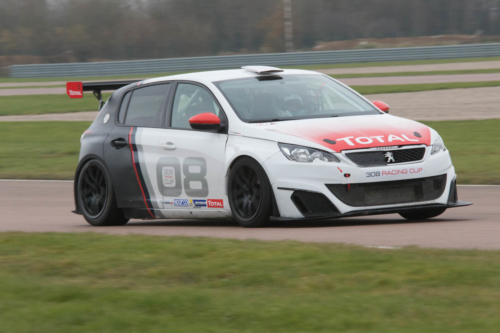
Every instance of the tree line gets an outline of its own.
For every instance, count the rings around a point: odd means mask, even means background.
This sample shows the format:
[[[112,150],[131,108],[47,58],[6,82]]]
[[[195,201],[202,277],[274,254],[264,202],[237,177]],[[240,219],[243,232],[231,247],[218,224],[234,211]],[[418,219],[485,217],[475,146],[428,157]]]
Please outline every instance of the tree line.
[[[285,52],[283,0],[0,0],[0,56],[39,56],[47,62],[142,59],[245,53]],[[345,40],[362,38],[409,37],[450,34],[473,34],[479,32],[488,35],[500,35],[500,0],[292,0],[293,43],[296,50],[309,50],[319,42]]]

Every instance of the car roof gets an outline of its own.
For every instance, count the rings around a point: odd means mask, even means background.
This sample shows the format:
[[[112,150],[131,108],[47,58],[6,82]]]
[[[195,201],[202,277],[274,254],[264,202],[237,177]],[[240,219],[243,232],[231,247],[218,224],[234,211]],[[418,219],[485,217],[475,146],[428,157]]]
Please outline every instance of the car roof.
[[[243,69],[233,69],[231,70],[224,70],[201,72],[181,74],[150,79],[144,81],[143,83],[145,84],[164,81],[171,80],[184,80],[204,82],[214,82],[235,79],[249,78],[266,76],[267,75],[259,74]],[[324,75],[317,72],[304,70],[290,69],[286,69],[281,72],[271,74],[274,75],[307,74],[320,75]]]

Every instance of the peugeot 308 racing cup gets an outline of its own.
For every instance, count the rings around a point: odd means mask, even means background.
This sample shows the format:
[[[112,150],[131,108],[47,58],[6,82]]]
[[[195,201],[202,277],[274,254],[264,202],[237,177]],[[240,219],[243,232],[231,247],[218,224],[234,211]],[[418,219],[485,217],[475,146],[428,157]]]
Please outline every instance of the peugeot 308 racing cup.
[[[456,175],[449,153],[437,132],[421,123],[388,115],[389,106],[378,101],[372,103],[348,87],[326,75],[305,70],[285,70],[264,66],[249,66],[241,69],[185,74],[139,81],[86,83],[72,82],[67,84],[68,96],[81,99],[84,91],[91,91],[99,100],[100,113],[81,139],[81,152],[74,183],[75,213],[80,214],[93,226],[123,225],[130,219],[233,218],[244,227],[262,227],[276,221],[303,219],[333,218],[396,213],[411,221],[437,217],[447,209],[472,204],[457,200]],[[115,90],[104,106],[100,92],[107,90]]]

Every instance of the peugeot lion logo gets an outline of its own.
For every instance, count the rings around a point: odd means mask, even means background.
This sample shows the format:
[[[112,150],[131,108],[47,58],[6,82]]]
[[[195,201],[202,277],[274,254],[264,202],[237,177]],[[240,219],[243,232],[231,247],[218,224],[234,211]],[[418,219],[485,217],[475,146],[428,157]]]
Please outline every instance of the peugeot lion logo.
[[[395,163],[395,160],[392,152],[386,152],[385,154],[385,158],[387,158],[387,163],[391,163],[391,162]]]

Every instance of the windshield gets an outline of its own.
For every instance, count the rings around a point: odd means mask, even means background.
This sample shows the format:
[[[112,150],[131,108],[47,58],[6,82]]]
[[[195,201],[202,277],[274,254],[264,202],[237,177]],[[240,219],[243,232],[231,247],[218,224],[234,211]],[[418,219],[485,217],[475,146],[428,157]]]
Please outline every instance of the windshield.
[[[320,75],[279,75],[251,78],[239,79],[216,82],[217,86],[225,96],[237,114],[243,121],[252,123],[274,121],[359,115],[380,114],[374,107],[356,94],[328,77]]]

